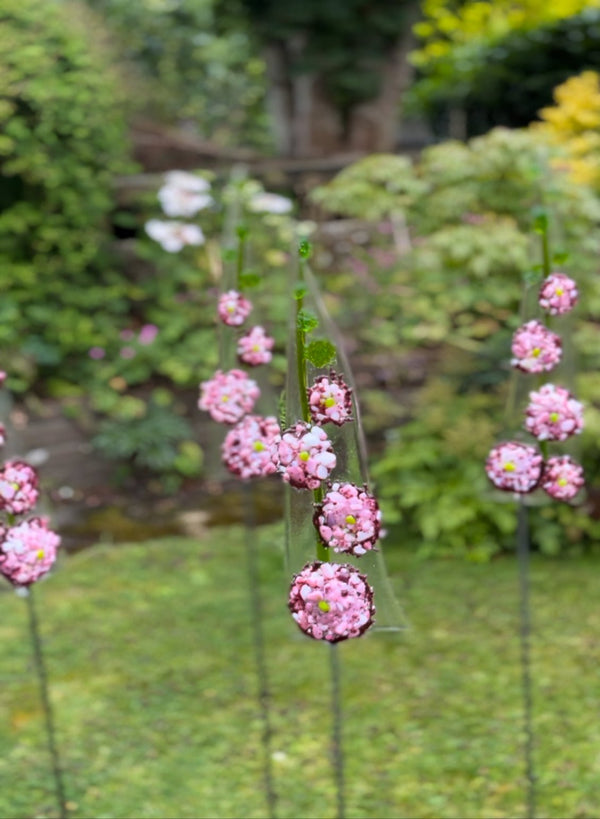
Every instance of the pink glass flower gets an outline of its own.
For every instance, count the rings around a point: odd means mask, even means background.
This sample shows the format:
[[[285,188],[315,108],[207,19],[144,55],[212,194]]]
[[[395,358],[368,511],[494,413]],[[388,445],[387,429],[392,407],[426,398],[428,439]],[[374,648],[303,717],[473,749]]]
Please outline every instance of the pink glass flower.
[[[567,454],[563,456],[552,456],[546,462],[543,472],[541,486],[543,490],[553,498],[559,500],[569,500],[573,498],[584,484],[584,471],[582,467],[571,459]]]
[[[532,320],[516,330],[512,342],[512,352],[514,357],[510,360],[512,366],[526,373],[540,373],[551,370],[559,363],[562,353],[562,345],[560,337],[551,331],[538,321]]]
[[[16,586],[28,586],[47,573],[55,561],[60,543],[60,537],[47,527],[47,521],[43,518],[34,518],[23,521],[14,527],[0,527],[0,573]]]
[[[536,447],[516,442],[505,442],[494,447],[489,453],[485,467],[488,477],[495,486],[502,490],[520,493],[527,493],[536,488],[541,478],[543,466],[543,457]]]
[[[0,472],[0,509],[11,514],[23,514],[34,508],[38,498],[38,476],[34,469],[28,464],[19,460],[6,462]]]
[[[229,326],[238,326],[242,325],[252,310],[252,303],[240,293],[235,290],[230,290],[221,295],[218,302],[218,314],[222,322]]]
[[[327,492],[322,502],[317,505],[313,520],[321,539],[326,546],[338,552],[348,553],[359,556],[374,548],[380,534],[381,522],[381,513],[376,499],[364,488],[362,489],[351,483],[334,483]]]
[[[276,418],[272,416],[265,417],[254,415],[247,415],[227,433],[222,446],[222,458],[228,470],[234,474],[244,479],[265,476],[276,472],[277,468],[271,457],[271,449],[275,441],[280,436],[280,429]]]
[[[294,426],[283,432],[275,442],[272,451],[272,458],[284,480],[294,487],[301,489],[315,489],[319,487],[322,481],[328,478],[336,463],[336,457],[331,443],[325,432],[319,427],[298,421]]]
[[[525,425],[528,431],[540,441],[546,440],[563,441],[572,435],[580,433],[583,427],[583,406],[579,401],[575,400],[571,393],[565,388],[551,384],[545,384],[539,390],[530,392],[530,402],[526,409],[526,420]]]
[[[538,300],[541,307],[552,315],[558,315],[566,313],[573,309],[578,300],[578,289],[575,281],[563,273],[556,272],[551,274],[543,281],[541,286]]]
[[[353,637],[359,637],[372,625],[375,613],[372,588],[367,581],[367,577],[351,565],[314,562],[305,566],[302,571],[293,577],[290,590],[288,605],[294,619],[301,630],[313,639],[324,640],[333,643]]]
[[[324,375],[317,378],[312,386],[307,391],[309,407],[312,419],[315,423],[320,424],[331,422],[339,426],[352,420],[352,392],[341,376],[332,371],[328,376]]]
[[[208,411],[214,420],[221,423],[234,424],[253,409],[254,405],[260,394],[260,390],[254,380],[250,379],[244,371],[237,369],[233,369],[227,372],[217,371],[212,379],[201,383],[201,393],[198,405],[200,409]]]
[[[256,366],[270,362],[272,358],[272,349],[274,345],[274,339],[266,334],[264,330],[261,326],[255,326],[245,335],[238,340],[237,353],[240,360],[244,363],[250,366]]]

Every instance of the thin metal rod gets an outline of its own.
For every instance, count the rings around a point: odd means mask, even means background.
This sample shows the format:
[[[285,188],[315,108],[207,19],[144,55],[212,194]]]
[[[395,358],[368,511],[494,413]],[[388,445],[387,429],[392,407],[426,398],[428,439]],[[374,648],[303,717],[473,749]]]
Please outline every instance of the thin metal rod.
[[[337,819],[345,819],[345,783],[342,726],[342,702],[341,679],[341,668],[338,644],[330,644],[331,701],[332,721],[332,762],[336,785]]]
[[[536,778],[534,764],[534,752],[535,738],[533,724],[533,709],[531,655],[531,637],[532,625],[530,595],[530,551],[528,510],[522,499],[518,502],[517,523],[517,546],[520,594],[520,632],[524,735],[524,750],[525,772],[527,783],[527,819],[535,819],[536,805]]]
[[[34,601],[33,588],[29,587],[26,598],[29,616],[29,624],[35,664],[39,681],[40,695],[45,718],[48,747],[51,760],[57,803],[58,803],[60,819],[67,819],[68,812],[62,771],[56,738],[54,717],[49,692],[47,671],[44,660],[42,643]]]
[[[266,656],[263,623],[263,612],[257,551],[255,542],[256,526],[253,487],[247,482],[243,482],[246,556],[254,651],[257,681],[257,695],[262,727],[261,740],[263,752],[263,779],[269,819],[277,819],[277,795],[274,785],[271,743],[273,733],[271,721],[271,697]]]

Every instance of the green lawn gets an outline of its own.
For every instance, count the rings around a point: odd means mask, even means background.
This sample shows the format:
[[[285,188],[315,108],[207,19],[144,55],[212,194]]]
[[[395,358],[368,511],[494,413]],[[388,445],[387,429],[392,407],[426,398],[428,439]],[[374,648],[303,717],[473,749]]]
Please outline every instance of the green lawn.
[[[53,576],[35,589],[44,637],[71,813],[75,817],[265,817],[261,784],[260,723],[257,717],[242,529],[212,529],[205,540],[163,539],[141,545],[99,546],[65,559]],[[377,635],[341,645],[348,817],[523,817],[524,807],[516,562],[510,558],[479,566],[458,562],[419,562],[387,545],[388,565],[411,628],[398,636]],[[535,711],[540,817],[600,817],[600,654],[599,559],[533,560]],[[275,768],[279,817],[335,817],[335,797],[329,762],[329,687],[327,647],[303,638],[287,616],[282,559],[282,528],[262,527],[258,533],[273,695]],[[0,595],[3,613],[0,624],[0,817],[56,817],[36,681],[32,668],[25,601],[8,592]]]

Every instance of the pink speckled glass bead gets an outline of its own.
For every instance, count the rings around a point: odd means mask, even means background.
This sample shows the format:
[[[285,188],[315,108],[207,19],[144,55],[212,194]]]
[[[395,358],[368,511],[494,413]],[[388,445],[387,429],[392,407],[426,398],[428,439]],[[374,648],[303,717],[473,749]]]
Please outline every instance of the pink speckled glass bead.
[[[6,462],[0,472],[0,509],[11,514],[22,514],[31,511],[38,500],[38,476],[34,469],[28,464],[19,460]]]
[[[266,417],[254,415],[247,415],[227,433],[222,448],[222,459],[229,471],[243,479],[266,476],[276,472],[277,468],[271,457],[272,446],[280,434],[280,428],[276,418],[272,416]]]
[[[294,487],[301,489],[315,489],[319,487],[322,481],[327,479],[336,464],[336,457],[331,443],[326,433],[318,426],[299,421],[295,425],[284,431],[274,445],[272,452],[273,460],[284,480]]]
[[[272,351],[274,344],[274,339],[266,334],[262,326],[255,326],[245,335],[238,340],[237,351],[238,356],[241,362],[250,366],[256,366],[270,362],[272,358]]]
[[[579,296],[577,286],[575,281],[565,274],[557,272],[553,272],[542,283],[539,295],[539,305],[551,315],[560,315],[571,311],[576,304]]]
[[[313,520],[323,544],[335,551],[360,556],[373,549],[380,535],[381,523],[381,513],[376,499],[364,488],[360,488],[351,483],[333,483],[325,495],[323,500],[316,508]]]
[[[560,337],[551,331],[538,321],[534,320],[528,322],[517,330],[513,336],[512,345],[513,357],[510,362],[512,366],[526,373],[540,373],[552,370],[560,361],[562,354],[562,346]]]
[[[42,518],[31,518],[11,527],[1,527],[0,532],[0,571],[14,586],[28,586],[47,573],[55,562],[60,541],[59,536],[47,527],[47,521]]]
[[[584,470],[579,464],[572,460],[570,456],[553,456],[547,459],[542,476],[541,486],[544,491],[553,498],[559,500],[569,500],[573,498],[584,484]]]
[[[235,290],[230,290],[221,295],[218,302],[218,313],[219,317],[223,323],[229,326],[238,326],[242,325],[252,310],[252,303],[240,293]]]
[[[333,643],[362,635],[373,623],[375,612],[372,587],[368,584],[367,577],[349,564],[321,563],[317,561],[306,565],[292,580],[288,603],[292,616],[301,630],[306,634],[316,640],[324,640]]]
[[[314,384],[307,390],[309,407],[312,419],[316,423],[320,425],[330,422],[340,426],[345,423],[352,420],[352,392],[341,376],[332,371],[329,375],[324,375],[316,378]]]
[[[201,393],[199,401],[199,408],[209,412],[212,418],[219,423],[234,424],[253,409],[254,405],[260,394],[260,390],[257,385],[244,371],[236,369],[225,372],[218,370],[212,379],[201,383]]]
[[[543,463],[542,455],[536,447],[516,442],[505,442],[494,447],[489,453],[485,467],[489,480],[499,489],[519,493],[527,493],[536,488],[542,475]]]
[[[565,388],[551,384],[545,384],[539,390],[530,392],[530,401],[526,409],[526,418],[525,425],[528,431],[539,440],[563,441],[572,435],[580,433],[583,427],[583,406],[579,401],[575,400],[571,393]]]

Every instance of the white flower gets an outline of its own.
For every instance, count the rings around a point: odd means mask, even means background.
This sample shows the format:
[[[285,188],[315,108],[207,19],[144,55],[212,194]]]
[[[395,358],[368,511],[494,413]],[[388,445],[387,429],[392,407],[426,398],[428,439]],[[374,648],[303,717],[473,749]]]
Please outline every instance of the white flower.
[[[293,204],[291,200],[285,197],[275,194],[267,192],[262,192],[254,195],[249,202],[248,207],[252,212],[262,212],[274,214],[283,214],[288,213],[292,210]]]
[[[145,229],[147,233],[151,238],[159,243],[165,251],[172,253],[178,253],[184,246],[191,245],[199,246],[203,244],[205,240],[202,230],[196,225],[173,221],[174,222],[167,222],[155,219],[151,219],[145,225]]]
[[[209,183],[202,178],[182,171],[172,171],[165,174],[165,183],[158,192],[158,197],[165,214],[169,216],[178,216],[189,217],[193,216],[199,211],[211,205],[214,200],[207,191],[211,188]]]

